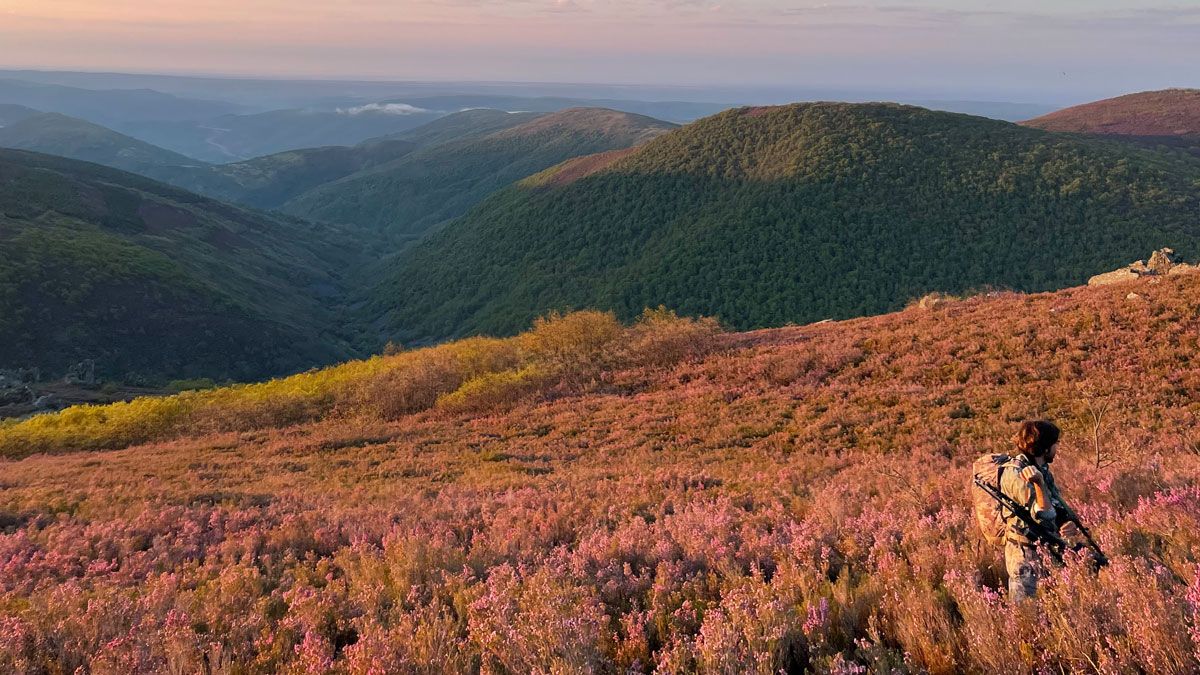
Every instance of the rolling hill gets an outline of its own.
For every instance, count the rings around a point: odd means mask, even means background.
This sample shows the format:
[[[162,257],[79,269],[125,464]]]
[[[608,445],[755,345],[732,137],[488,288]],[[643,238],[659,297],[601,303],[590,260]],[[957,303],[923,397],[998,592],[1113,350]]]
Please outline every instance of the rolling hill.
[[[132,172],[218,199],[263,209],[274,209],[324,184],[399,159],[419,147],[428,148],[455,140],[464,140],[504,130],[536,119],[539,114],[513,114],[492,110],[475,110],[452,114],[412,130],[370,139],[357,145],[302,148],[231,163],[209,164],[156,146],[93,123],[55,113],[42,113],[18,106],[0,111],[0,122],[10,118],[8,126],[0,125],[0,147],[28,150],[92,162]]]
[[[335,146],[294,150],[228,164],[209,165],[202,168],[159,166],[144,172],[148,176],[215,198],[263,209],[274,209],[294,198],[322,185],[375,166],[393,161],[410,153],[416,146],[411,142],[400,140],[379,140],[356,146]]]
[[[11,104],[0,104],[0,128],[14,124],[28,118],[41,114],[39,111],[21,105]]]
[[[442,117],[444,113],[430,111],[401,109],[397,111],[362,106],[343,110],[280,110],[244,115],[227,115],[195,121],[136,122],[115,127],[122,131],[159,146],[213,163],[235,162],[297,149],[332,146],[354,145],[367,140],[412,129]]]
[[[420,147],[428,147],[453,141],[466,139],[500,131],[532,121],[544,114],[536,112],[514,113],[493,109],[470,109],[450,114],[414,129],[385,136],[372,140],[402,140],[410,142]],[[363,143],[369,144],[370,140]]]
[[[339,270],[354,266],[356,247],[337,229],[244,210],[136,176],[93,164],[16,150],[0,152],[0,368],[39,367],[52,378],[82,359],[94,359],[101,376],[132,381],[199,377],[247,379],[291,371],[334,360],[349,353],[338,333],[335,307],[342,291]]]
[[[1027,126],[1052,131],[1107,136],[1136,142],[1143,145],[1176,147],[1200,154],[1200,89],[1170,89],[1137,93],[1076,106],[1048,114],[1022,123]]]
[[[490,134],[441,143],[414,152],[401,159],[333,182],[300,196],[281,207],[284,212],[315,220],[348,224],[373,229],[399,240],[419,237],[435,225],[462,214],[497,189],[575,156],[633,146],[674,128],[672,124],[646,117],[602,109],[574,109],[546,115]]]
[[[548,309],[592,306],[615,309],[623,317],[660,302],[690,314],[712,314],[740,329],[888,311],[930,291],[958,292],[991,284],[1034,291],[1068,286],[1164,245],[1190,257],[1200,250],[1200,162],[1116,144],[1054,134],[987,119],[888,104],[801,104],[781,107],[731,110],[663,135],[635,150],[560,165],[499,193],[399,257],[370,298],[370,307],[392,337],[409,342],[479,332],[510,333]]]
[[[44,113],[26,117],[0,129],[0,147],[26,150],[96,163],[136,173],[146,174],[159,167],[198,167],[204,164],[191,158],[152,145],[90,122],[56,113]]]
[[[83,88],[0,77],[0,104],[17,104],[45,112],[54,112],[84,119],[108,126],[124,123],[138,123],[151,120],[164,121],[200,120],[242,111],[242,106],[226,102],[179,97],[145,88],[124,89]]]

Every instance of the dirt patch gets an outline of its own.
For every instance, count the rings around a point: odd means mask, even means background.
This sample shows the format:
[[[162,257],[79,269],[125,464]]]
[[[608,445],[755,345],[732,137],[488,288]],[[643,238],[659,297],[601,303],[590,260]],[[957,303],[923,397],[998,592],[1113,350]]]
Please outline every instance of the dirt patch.
[[[551,177],[546,181],[545,186],[563,186],[568,185],[611,166],[618,161],[635,153],[639,149],[636,147],[599,153],[576,158],[569,160]]]
[[[749,107],[744,109],[743,116],[750,117],[761,117],[766,115],[773,110],[777,109],[780,106],[758,106],[754,107]]]

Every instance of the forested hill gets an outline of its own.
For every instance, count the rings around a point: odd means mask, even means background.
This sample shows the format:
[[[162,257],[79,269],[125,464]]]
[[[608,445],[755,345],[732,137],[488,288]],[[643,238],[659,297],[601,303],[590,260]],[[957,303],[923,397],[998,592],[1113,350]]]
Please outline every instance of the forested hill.
[[[889,104],[814,104],[731,110],[658,137],[627,156],[609,155],[580,170],[580,160],[548,171],[501,192],[401,256],[369,299],[392,337],[408,341],[481,332],[512,333],[549,308],[610,307],[627,316],[660,302],[689,314],[715,314],[733,327],[746,328],[869,314],[894,309],[929,291],[956,292],[991,285],[1034,291],[1069,286],[1165,245],[1190,258],[1200,252],[1200,164],[1187,157],[1037,130],[988,119]]]
[[[330,334],[341,292],[339,274],[357,262],[355,249],[337,229],[240,209],[134,175],[88,163],[22,151],[0,149],[0,368],[40,368],[46,377],[56,377],[78,360],[94,359],[101,378],[156,381],[199,376],[247,380],[324,364],[349,353],[338,335]]]
[[[318,187],[283,205],[282,211],[315,220],[356,225],[402,239],[419,237],[436,224],[461,215],[496,190],[573,157],[613,149],[626,148],[675,128],[673,124],[638,115],[602,109],[574,109],[541,116],[523,124],[484,135],[424,147],[398,160]]]
[[[1200,89],[1169,89],[1131,94],[1072,107],[1024,122],[1028,126],[1046,130],[1107,136],[1137,142],[1144,145],[1178,147],[1200,155]]]
[[[0,127],[0,147],[27,150],[97,163],[137,173],[143,173],[164,166],[187,167],[194,170],[204,166],[202,162],[150,144],[87,121],[56,113],[41,113],[25,117],[7,126]]]

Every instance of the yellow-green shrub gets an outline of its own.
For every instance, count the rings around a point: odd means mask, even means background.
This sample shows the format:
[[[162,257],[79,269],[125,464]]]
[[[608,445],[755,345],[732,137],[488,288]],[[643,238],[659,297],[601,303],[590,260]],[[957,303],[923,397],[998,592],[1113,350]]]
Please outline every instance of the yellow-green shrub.
[[[656,309],[645,309],[635,324],[628,329],[624,345],[625,360],[632,365],[662,367],[702,357],[711,351],[715,344],[715,337],[721,332],[719,321],[709,317],[695,319],[679,317],[675,312],[661,306]]]
[[[530,331],[510,339],[477,337],[410,351],[401,351],[260,383],[230,386],[100,406],[76,406],[57,413],[0,423],[0,456],[19,457],[37,453],[109,449],[196,433],[273,428],[310,421],[333,415],[362,415],[388,420],[437,406],[445,410],[485,410],[528,396],[541,388],[563,385],[568,392],[606,370],[628,366],[660,366],[702,354],[717,329],[715,321],[683,319],[662,308],[647,311],[633,327],[624,328],[611,312],[583,311],[564,315],[553,313],[537,320]]]
[[[437,408],[455,412],[492,410],[509,405],[542,389],[551,378],[543,368],[535,365],[513,370],[482,374],[464,383],[453,392],[440,396],[436,402]]]
[[[535,320],[532,330],[518,336],[521,345],[535,361],[544,364],[549,370],[571,377],[594,372],[610,364],[616,355],[617,342],[625,330],[613,313],[587,310],[564,315],[554,312]]]

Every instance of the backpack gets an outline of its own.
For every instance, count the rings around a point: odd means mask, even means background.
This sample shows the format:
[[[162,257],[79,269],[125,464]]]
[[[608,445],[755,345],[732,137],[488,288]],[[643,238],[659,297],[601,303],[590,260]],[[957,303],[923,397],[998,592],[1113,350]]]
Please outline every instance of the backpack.
[[[975,484],[973,480],[977,478],[982,482],[992,485],[997,489],[1001,489],[1001,475],[1013,458],[1005,454],[988,454],[980,457],[972,464],[972,473],[969,485],[974,511],[978,525],[988,543],[993,546],[1004,545],[1007,526],[1003,509],[999,503]]]

